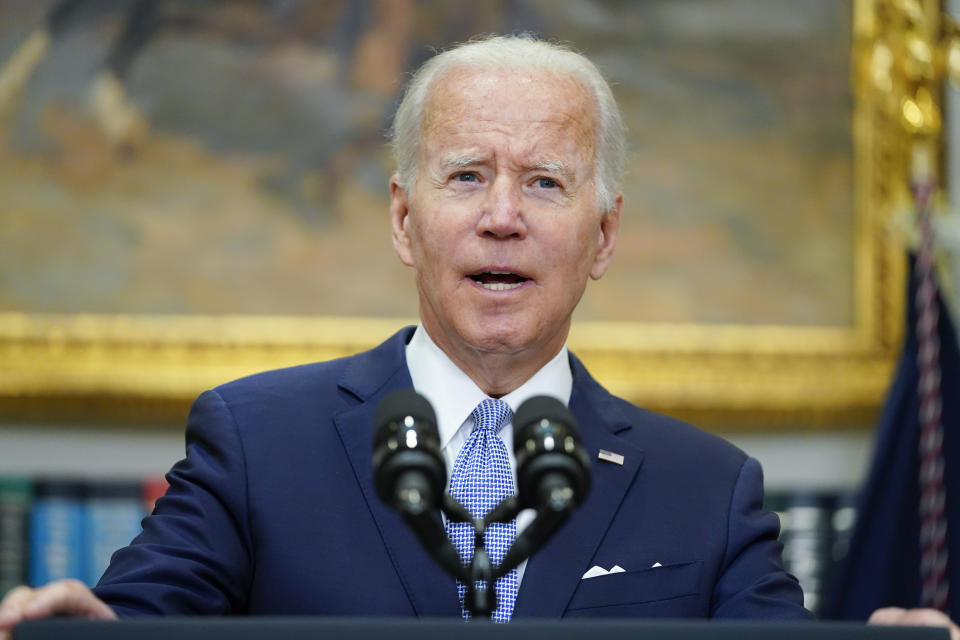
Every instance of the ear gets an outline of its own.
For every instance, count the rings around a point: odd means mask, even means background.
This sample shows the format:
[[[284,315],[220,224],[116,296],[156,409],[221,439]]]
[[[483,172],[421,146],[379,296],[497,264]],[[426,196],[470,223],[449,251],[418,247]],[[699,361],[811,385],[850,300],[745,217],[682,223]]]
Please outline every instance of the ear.
[[[408,196],[406,191],[400,184],[398,174],[394,174],[390,180],[390,214],[393,245],[398,256],[402,263],[408,266],[413,266],[413,256],[411,242],[407,229],[409,218]]]
[[[620,224],[623,199],[622,193],[618,191],[614,206],[601,217],[598,241],[598,250],[589,273],[592,279],[597,280],[603,276],[611,263],[615,247]]]

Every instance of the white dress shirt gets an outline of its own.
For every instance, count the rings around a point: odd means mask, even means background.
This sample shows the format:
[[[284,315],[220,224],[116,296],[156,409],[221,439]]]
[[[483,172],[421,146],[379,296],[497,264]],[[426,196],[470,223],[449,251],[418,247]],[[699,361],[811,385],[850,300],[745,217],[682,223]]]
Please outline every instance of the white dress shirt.
[[[432,340],[422,325],[418,325],[412,338],[406,347],[406,359],[414,389],[429,400],[436,413],[441,444],[449,478],[458,455],[474,427],[473,411],[480,402],[488,397]],[[558,354],[518,388],[500,398],[515,412],[525,400],[538,395],[547,395],[558,399],[566,406],[569,402],[573,384],[567,349],[565,345]],[[511,421],[501,430],[500,435],[506,447],[516,488],[516,461],[513,451],[513,426]],[[535,512],[530,508],[520,513],[517,519],[518,533],[532,522]],[[518,582],[522,579],[526,564],[525,560],[518,568]]]

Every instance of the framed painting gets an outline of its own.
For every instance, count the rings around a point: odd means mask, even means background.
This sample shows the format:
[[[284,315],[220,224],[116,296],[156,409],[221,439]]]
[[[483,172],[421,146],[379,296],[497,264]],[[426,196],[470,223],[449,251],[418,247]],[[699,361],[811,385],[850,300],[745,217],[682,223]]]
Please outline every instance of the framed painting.
[[[387,181],[393,167],[384,136],[406,75],[439,47],[485,32],[531,32],[572,44],[596,62],[611,81],[630,131],[631,158],[624,186],[624,221],[613,269],[589,288],[576,314],[569,345],[610,390],[639,404],[714,427],[860,425],[872,419],[888,383],[902,328],[903,248],[889,221],[903,198],[904,135],[882,107],[885,94],[870,82],[873,40],[897,25],[884,23],[876,2],[766,0],[413,2],[226,2],[49,0],[3,4],[0,16],[0,419],[22,420],[172,421],[202,389],[259,370],[347,355],[372,346],[417,317],[412,275],[392,254],[387,217]]]

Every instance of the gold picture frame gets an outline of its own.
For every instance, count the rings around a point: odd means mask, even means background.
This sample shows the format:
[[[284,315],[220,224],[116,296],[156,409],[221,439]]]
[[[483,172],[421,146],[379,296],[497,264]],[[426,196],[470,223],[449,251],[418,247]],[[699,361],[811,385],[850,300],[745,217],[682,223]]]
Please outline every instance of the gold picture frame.
[[[896,40],[900,22],[891,19],[881,0],[857,0],[854,5],[853,83],[856,97],[853,118],[855,223],[853,324],[841,327],[647,324],[624,322],[576,322],[568,344],[610,391],[651,409],[677,415],[714,428],[846,425],[867,425],[877,411],[890,380],[902,333],[905,262],[902,241],[890,221],[904,201],[907,138],[888,105],[899,85],[884,87],[876,82],[875,42]],[[0,415],[7,421],[44,419],[105,422],[178,421],[199,390],[260,370],[344,356],[373,346],[414,318],[93,315],[65,315],[0,312]]]

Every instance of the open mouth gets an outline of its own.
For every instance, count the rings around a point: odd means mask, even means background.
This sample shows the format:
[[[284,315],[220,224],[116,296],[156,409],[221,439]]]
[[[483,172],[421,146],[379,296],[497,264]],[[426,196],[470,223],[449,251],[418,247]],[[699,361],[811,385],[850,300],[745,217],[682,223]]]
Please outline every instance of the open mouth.
[[[468,276],[485,289],[493,291],[505,291],[515,289],[521,287],[529,278],[511,272],[503,271],[487,271]]]

